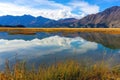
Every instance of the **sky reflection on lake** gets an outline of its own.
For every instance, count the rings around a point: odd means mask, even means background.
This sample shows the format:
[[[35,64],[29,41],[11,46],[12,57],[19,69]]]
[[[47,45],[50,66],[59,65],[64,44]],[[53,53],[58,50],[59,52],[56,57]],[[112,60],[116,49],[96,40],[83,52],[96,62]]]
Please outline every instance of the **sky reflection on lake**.
[[[86,58],[88,58],[88,57],[94,60],[98,60],[102,59],[105,51],[106,55],[106,59],[108,59],[111,55],[113,56],[120,55],[120,50],[119,48],[116,50],[108,48],[110,47],[105,47],[103,43],[104,43],[100,37],[100,35],[98,40],[95,39],[95,35],[88,34],[90,35],[84,34],[79,34],[80,36],[76,35],[78,36],[71,37],[63,36],[55,34],[48,34],[40,33],[36,35],[28,35],[30,36],[22,35],[9,35],[6,33],[0,33],[0,65],[2,66],[7,58],[9,60],[12,62],[14,62],[16,54],[19,60],[25,60],[29,62],[40,62],[39,64],[42,62],[53,62],[54,60],[54,56],[59,60],[57,61],[69,58],[71,58],[75,55],[76,55],[76,59],[79,60]],[[99,40],[102,42],[101,44],[99,41]],[[89,38],[92,37],[92,39]],[[119,60],[116,61],[119,62]],[[112,55],[115,54],[117,55]],[[39,38],[38,36],[39,34]],[[118,35],[117,37],[119,37]]]

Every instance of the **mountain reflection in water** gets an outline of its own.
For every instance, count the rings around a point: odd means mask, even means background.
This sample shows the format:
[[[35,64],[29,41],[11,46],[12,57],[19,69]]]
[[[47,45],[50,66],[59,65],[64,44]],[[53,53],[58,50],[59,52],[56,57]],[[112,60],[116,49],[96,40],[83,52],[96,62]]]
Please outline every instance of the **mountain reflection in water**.
[[[109,34],[95,33],[83,33],[85,34],[80,34],[81,37],[89,41],[90,41],[102,44],[103,46],[113,49],[120,49],[120,35],[119,34],[117,35],[113,34]]]
[[[3,32],[4,33],[0,33],[0,69],[3,69],[3,66],[6,59],[10,60],[11,66],[14,62],[15,64],[15,58],[17,57],[18,60],[22,61],[24,60],[29,63],[35,63],[36,66],[40,64],[50,64],[54,63],[58,61],[63,61],[67,59],[74,59],[80,61],[88,60],[88,62],[94,63],[94,62],[102,60],[104,55],[104,60],[109,61],[111,65],[114,65],[120,62],[119,55],[120,57],[120,42],[119,44],[120,39],[120,35],[109,34],[95,33],[74,33],[70,34],[56,33],[38,33],[35,35],[8,35],[7,33]],[[112,58],[112,61],[108,60]]]

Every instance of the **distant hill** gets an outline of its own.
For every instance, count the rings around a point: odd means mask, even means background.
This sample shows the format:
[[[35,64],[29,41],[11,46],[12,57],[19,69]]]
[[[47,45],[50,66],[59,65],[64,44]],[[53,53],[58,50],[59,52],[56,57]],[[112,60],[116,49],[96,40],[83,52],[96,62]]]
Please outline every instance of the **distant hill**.
[[[0,25],[8,25],[12,27],[12,26],[21,25],[28,27],[41,27],[39,28],[44,27],[76,27],[87,28],[89,27],[94,28],[98,27],[97,28],[103,27],[104,28],[109,28],[111,27],[116,28],[120,28],[120,6],[114,6],[112,7],[107,9],[102,12],[96,13],[98,14],[92,14],[87,16],[83,18],[78,20],[79,19],[72,18],[62,19],[55,21],[57,20],[54,20],[42,17],[43,16],[34,17],[30,15],[16,16],[11,16],[9,15],[5,16],[1,16],[0,19]]]
[[[11,26],[22,25],[28,27],[37,27],[42,26],[46,23],[50,21],[54,21],[53,20],[39,16],[40,17],[34,17],[30,15],[16,16],[6,15],[8,16],[1,16],[0,19],[0,25],[7,25]]]
[[[43,27],[73,27],[73,23],[77,21],[78,21],[78,19],[72,18],[68,18],[64,19],[61,19],[57,21],[51,21],[43,25]]]
[[[42,17],[43,16],[34,17],[30,15],[16,16],[7,15],[5,16],[1,16],[0,19],[0,24],[1,26],[0,27],[4,26],[5,27],[14,27],[18,25],[22,25],[28,27],[70,27],[68,25],[71,23],[75,22],[77,19],[73,18],[62,19],[58,20],[58,21],[46,18]]]

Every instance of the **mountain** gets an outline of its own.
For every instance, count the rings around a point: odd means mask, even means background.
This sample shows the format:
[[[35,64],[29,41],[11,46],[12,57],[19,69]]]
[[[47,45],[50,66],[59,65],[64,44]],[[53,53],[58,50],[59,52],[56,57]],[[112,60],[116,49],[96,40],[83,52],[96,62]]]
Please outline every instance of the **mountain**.
[[[94,27],[92,28],[96,27],[99,28],[100,27],[109,28],[107,27],[112,28],[118,28],[116,27],[120,28],[120,6],[114,6],[112,7],[107,9],[102,12],[100,12],[96,14],[89,15],[81,19],[74,23],[73,22],[74,25],[72,26],[79,27]]]
[[[1,16],[0,19],[0,27],[4,27],[2,26],[9,27],[20,27],[18,26],[22,27],[20,26],[33,27],[67,27],[65,26],[69,27],[69,24],[74,22],[78,19],[73,18],[69,18],[63,19],[58,20],[58,21],[46,18],[42,17],[43,16],[34,17],[30,15],[16,16],[6,15],[8,16]]]
[[[79,19],[71,18],[62,19],[55,21],[57,20],[54,20],[42,17],[43,16],[34,17],[30,15],[16,16],[11,16],[9,15],[5,16],[1,16],[0,19],[0,26],[6,26],[6,24],[9,28],[9,26],[11,27],[15,27],[17,25],[22,25],[23,28],[23,26],[30,27],[40,27],[38,28],[45,27],[74,27],[89,28],[87,27],[96,28],[94,27],[101,28],[99,27],[108,28],[120,28],[120,6],[114,6],[112,7],[107,9],[102,12],[100,12],[96,14],[92,14],[87,16],[83,18],[78,20]]]
[[[103,27],[104,28],[120,28],[120,6],[114,6],[112,7],[107,9],[102,12],[100,12],[96,14],[92,14],[85,17],[79,20],[75,19],[76,18],[61,19],[57,21],[53,22],[50,22],[44,25],[44,27],[48,26],[49,27],[79,27],[86,28],[90,27],[93,28],[97,28],[95,27],[99,28]]]
[[[78,21],[78,19],[72,18],[67,18],[65,19],[61,19],[57,21],[50,21],[47,23],[42,26],[44,27],[74,27],[72,26],[74,22]]]
[[[0,25],[4,25],[2,26],[7,25],[11,26],[22,25],[28,27],[37,27],[41,26],[50,21],[54,21],[53,20],[39,16],[40,17],[34,17],[30,15],[16,16],[6,15],[8,16],[1,16],[0,19]]]

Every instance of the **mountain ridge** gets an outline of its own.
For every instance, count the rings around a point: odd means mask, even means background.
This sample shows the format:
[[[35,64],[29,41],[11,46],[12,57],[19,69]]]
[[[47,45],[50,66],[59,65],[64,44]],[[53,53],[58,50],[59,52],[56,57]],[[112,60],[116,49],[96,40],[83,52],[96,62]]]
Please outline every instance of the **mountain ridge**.
[[[5,16],[0,16],[0,25],[5,26],[3,25],[8,25],[12,26],[21,25],[28,27],[40,27],[38,28],[46,27],[44,28],[50,27],[48,28],[52,27],[50,28],[55,27],[67,27],[72,28],[70,27],[75,28],[75,27],[80,28],[120,28],[120,6],[115,6],[108,8],[101,12],[94,14],[88,15],[82,18],[83,19],[67,18],[58,20],[54,20],[42,17],[42,16],[35,17],[30,15],[16,16],[7,15]]]
[[[22,25],[27,27],[31,27],[36,26],[34,27],[41,25],[41,26],[47,22],[48,21],[53,21],[51,19],[45,18],[41,16],[35,17],[30,15],[16,16],[7,15],[5,16],[0,16],[0,25],[4,25],[2,26],[7,25],[14,26],[18,25]]]

